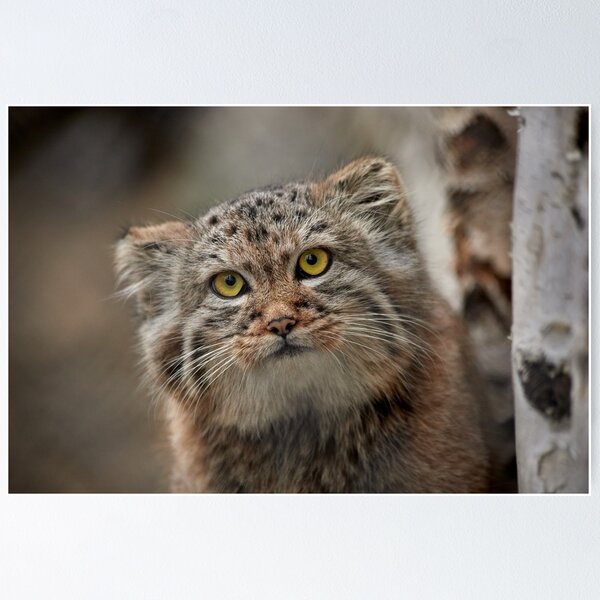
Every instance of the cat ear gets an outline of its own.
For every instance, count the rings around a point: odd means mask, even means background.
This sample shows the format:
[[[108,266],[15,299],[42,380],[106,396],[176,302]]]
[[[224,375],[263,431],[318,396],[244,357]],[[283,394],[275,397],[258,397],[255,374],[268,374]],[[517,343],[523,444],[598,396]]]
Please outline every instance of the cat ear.
[[[329,176],[326,180],[317,186],[322,202],[336,203],[366,218],[378,228],[383,229],[397,228],[412,232],[413,228],[413,219],[406,192],[399,173],[393,165],[384,159],[375,157],[366,157],[355,161]]]
[[[116,245],[115,254],[115,266],[122,297],[136,297],[138,310],[142,316],[149,317],[158,313],[170,301],[168,296],[174,288],[172,281],[174,274],[174,257],[178,248],[191,238],[191,226],[183,222],[169,222],[161,225],[142,227],[130,227]]]

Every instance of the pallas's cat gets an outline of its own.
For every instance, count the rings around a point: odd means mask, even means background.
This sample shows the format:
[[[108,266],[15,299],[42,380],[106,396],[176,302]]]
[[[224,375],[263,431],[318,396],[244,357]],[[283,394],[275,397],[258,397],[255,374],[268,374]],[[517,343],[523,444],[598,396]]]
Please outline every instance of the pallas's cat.
[[[460,323],[429,281],[416,242],[412,213],[396,168],[381,158],[364,158],[352,163],[322,181],[290,184],[253,191],[215,207],[199,220],[131,228],[117,245],[116,262],[124,293],[134,297],[139,317],[139,336],[145,369],[165,407],[173,456],[172,487],[175,491],[239,492],[471,492],[488,490],[488,460],[479,425],[479,399],[473,389],[465,337]]]

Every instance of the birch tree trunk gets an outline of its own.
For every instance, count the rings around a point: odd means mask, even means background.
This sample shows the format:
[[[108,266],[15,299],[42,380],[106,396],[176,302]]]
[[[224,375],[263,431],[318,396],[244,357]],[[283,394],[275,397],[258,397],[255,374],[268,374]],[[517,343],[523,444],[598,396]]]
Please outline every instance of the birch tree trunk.
[[[584,107],[521,108],[522,128],[519,137],[513,220],[513,304],[512,357],[519,492],[588,492],[588,131],[588,112]]]

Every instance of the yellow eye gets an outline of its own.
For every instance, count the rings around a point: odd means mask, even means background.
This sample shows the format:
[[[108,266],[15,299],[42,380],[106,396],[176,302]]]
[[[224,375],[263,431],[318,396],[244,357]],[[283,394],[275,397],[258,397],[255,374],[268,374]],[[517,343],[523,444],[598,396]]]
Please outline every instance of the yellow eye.
[[[298,261],[299,274],[302,276],[307,276],[312,277],[320,275],[324,273],[330,265],[330,257],[329,253],[322,249],[318,248],[313,248],[302,253]]]
[[[246,288],[246,283],[242,276],[237,273],[228,271],[226,272],[220,273],[213,278],[212,285],[213,290],[219,295],[224,297],[231,298],[238,296]]]

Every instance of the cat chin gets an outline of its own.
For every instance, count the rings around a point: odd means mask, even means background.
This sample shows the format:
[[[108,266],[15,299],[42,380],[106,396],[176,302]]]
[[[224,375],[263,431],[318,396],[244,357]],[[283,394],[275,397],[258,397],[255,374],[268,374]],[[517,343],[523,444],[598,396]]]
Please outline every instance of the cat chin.
[[[267,361],[274,360],[285,360],[294,359],[303,353],[314,351],[312,348],[295,344],[290,344],[284,343],[271,352],[266,358]]]
[[[314,349],[302,352],[293,356],[273,357],[250,369],[240,369],[229,375],[225,393],[215,393],[216,417],[224,425],[233,425],[244,431],[260,431],[276,422],[297,416],[310,411],[332,419],[342,418],[350,411],[356,410],[368,402],[373,392],[365,384],[365,380],[360,374],[348,369],[329,353]]]

